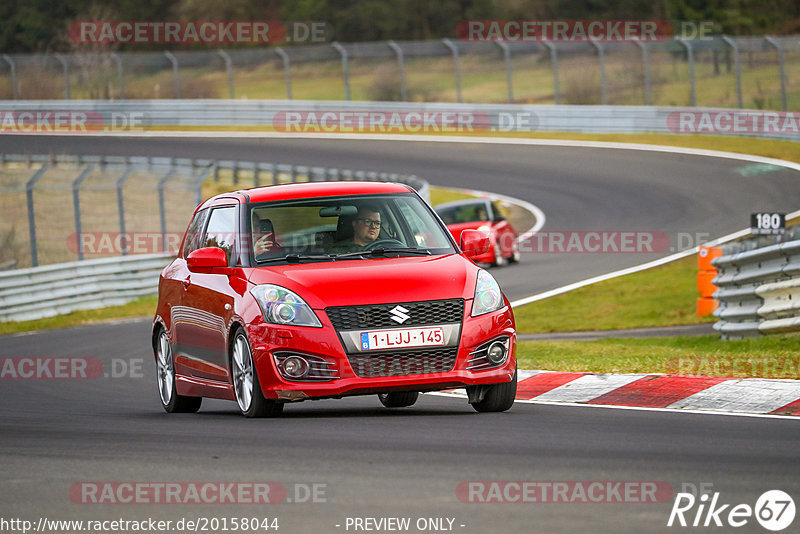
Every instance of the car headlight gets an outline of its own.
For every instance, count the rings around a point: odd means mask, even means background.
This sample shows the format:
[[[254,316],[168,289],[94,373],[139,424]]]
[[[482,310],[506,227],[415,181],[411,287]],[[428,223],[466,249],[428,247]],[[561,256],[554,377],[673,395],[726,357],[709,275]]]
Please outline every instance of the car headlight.
[[[271,284],[264,284],[252,288],[250,292],[259,304],[266,322],[275,324],[301,326],[322,327],[321,323],[308,304],[295,293],[283,287]]]
[[[504,301],[502,293],[498,284],[491,274],[484,270],[480,270],[478,274],[472,308],[471,316],[475,317],[481,315],[501,309],[504,305]]]

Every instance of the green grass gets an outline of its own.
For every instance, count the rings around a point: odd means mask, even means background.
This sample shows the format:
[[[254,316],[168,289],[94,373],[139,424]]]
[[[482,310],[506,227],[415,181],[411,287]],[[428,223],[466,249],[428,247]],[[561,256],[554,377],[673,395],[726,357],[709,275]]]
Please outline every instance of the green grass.
[[[696,287],[697,259],[693,256],[658,267],[594,284],[560,295],[515,308],[514,312],[519,332],[534,333],[564,331],[596,330],[691,324],[713,321],[713,316],[698,318],[696,314],[696,299],[698,295]]]
[[[519,342],[517,349],[518,364],[520,369],[533,369],[569,372],[622,373],[665,373],[691,375],[778,378],[800,379],[800,335],[780,335],[732,341],[720,341],[717,335],[634,339],[630,338],[587,341]]]
[[[93,310],[84,310],[62,315],[30,321],[12,322],[0,322],[0,335],[40,330],[55,329],[119,319],[152,316],[155,311],[157,303],[157,296],[147,296],[123,305]]]

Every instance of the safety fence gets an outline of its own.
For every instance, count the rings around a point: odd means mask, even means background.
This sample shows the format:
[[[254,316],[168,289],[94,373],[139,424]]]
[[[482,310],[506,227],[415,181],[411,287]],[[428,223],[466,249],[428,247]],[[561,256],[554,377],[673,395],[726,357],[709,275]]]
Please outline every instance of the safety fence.
[[[194,209],[204,197],[225,189],[307,181],[338,180],[362,180],[403,182],[415,188],[424,198],[429,199],[428,183],[418,177],[393,173],[264,162],[146,157],[0,154],[0,243],[0,266],[6,269],[29,267],[55,263],[175,250]]]
[[[718,320],[713,327],[727,339],[759,335],[800,331],[800,227],[790,227],[783,236],[755,237],[721,247],[724,253],[710,262],[718,269],[718,275],[712,282],[719,288],[713,295],[720,305],[714,313]]]
[[[798,108],[800,74],[799,36],[709,37],[692,39],[672,39],[661,42],[605,42],[595,41],[573,42],[480,42],[445,39],[429,41],[396,41],[364,43],[328,43],[303,46],[172,52],[116,52],[102,49],[89,53],[41,55],[4,54],[0,63],[0,99],[158,99],[219,98],[454,102],[501,103],[699,106],[789,110]]]

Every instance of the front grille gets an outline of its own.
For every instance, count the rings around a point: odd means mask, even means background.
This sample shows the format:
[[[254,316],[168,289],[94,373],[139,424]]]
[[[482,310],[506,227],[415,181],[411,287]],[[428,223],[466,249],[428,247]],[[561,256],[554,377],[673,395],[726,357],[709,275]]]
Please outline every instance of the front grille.
[[[364,378],[414,375],[449,372],[454,368],[457,356],[458,347],[443,348],[373,354],[347,354],[351,366],[357,375]]]
[[[433,324],[459,323],[463,320],[464,299],[444,300],[372,305],[331,307],[324,309],[335,328],[339,331],[373,329],[379,328],[423,326]],[[407,310],[406,314],[411,317],[401,324],[393,320],[390,312],[398,304]]]

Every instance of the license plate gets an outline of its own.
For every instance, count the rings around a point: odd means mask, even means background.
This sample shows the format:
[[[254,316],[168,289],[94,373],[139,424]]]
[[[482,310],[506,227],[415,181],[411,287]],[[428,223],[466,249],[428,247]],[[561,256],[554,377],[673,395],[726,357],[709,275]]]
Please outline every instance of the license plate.
[[[361,333],[361,351],[395,348],[402,348],[428,346],[440,346],[445,344],[442,327],[434,327],[432,328],[416,328],[392,330],[370,331]]]

